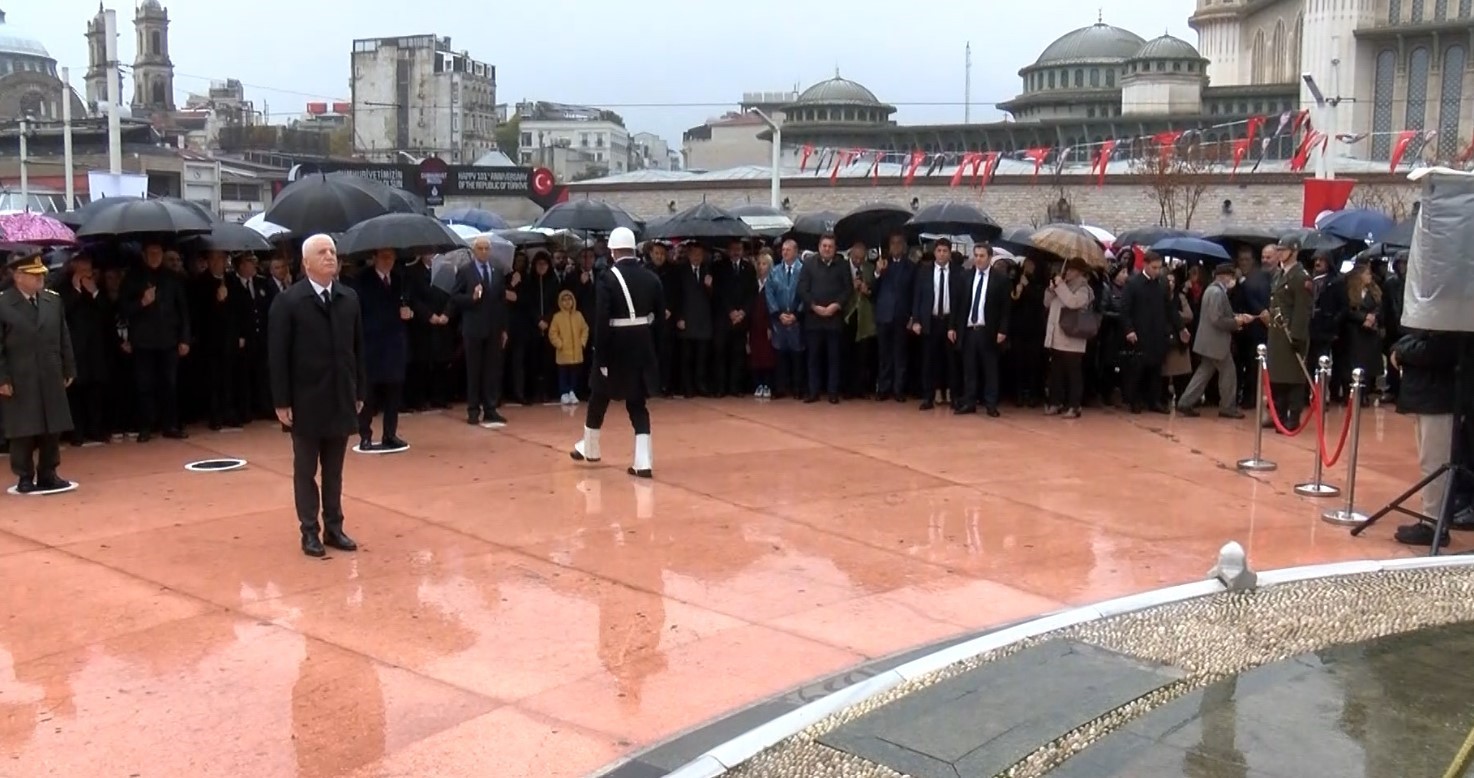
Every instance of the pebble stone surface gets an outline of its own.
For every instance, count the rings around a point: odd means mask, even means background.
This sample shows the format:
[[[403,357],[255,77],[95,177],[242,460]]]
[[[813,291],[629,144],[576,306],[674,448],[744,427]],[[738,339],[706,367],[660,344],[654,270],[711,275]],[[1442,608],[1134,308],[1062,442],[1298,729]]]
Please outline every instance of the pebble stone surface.
[[[764,751],[728,773],[735,778],[908,778],[894,770],[814,742],[817,737],[913,692],[1049,639],[1070,639],[1182,670],[1186,676],[1046,743],[997,778],[1036,778],[1047,775],[1062,762],[1134,719],[1182,695],[1248,669],[1321,649],[1447,624],[1474,621],[1474,568],[1459,567],[1369,573],[1282,584],[1246,592],[1224,593],[1120,615],[1067,628],[965,660],[853,706]]]

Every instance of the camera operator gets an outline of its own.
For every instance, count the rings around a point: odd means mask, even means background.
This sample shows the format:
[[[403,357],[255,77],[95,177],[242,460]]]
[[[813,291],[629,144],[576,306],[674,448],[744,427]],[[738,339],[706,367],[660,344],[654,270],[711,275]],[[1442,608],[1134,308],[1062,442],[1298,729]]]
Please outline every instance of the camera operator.
[[[1423,477],[1427,477],[1446,463],[1452,454],[1456,419],[1456,374],[1461,336],[1455,333],[1435,332],[1407,328],[1404,335],[1392,346],[1391,357],[1392,365],[1402,371],[1401,391],[1397,399],[1397,412],[1414,416],[1420,467]],[[1448,474],[1429,483],[1422,491],[1422,514],[1435,523],[1442,514]],[[1424,521],[1398,527],[1394,537],[1401,544],[1429,546],[1434,541],[1435,526]],[[1446,533],[1438,539],[1439,546],[1446,546],[1449,541]]]

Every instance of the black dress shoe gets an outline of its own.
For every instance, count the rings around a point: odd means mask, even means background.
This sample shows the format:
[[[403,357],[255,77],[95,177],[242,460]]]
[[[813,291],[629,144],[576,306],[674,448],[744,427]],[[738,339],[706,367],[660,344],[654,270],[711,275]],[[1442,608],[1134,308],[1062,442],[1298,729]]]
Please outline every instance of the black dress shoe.
[[[326,556],[326,551],[322,542],[315,533],[309,533],[303,532],[301,540],[301,548],[303,553],[308,556],[319,558]]]
[[[986,410],[986,415],[991,418],[999,418],[1001,415],[1000,411],[995,407],[988,407]]]
[[[480,421],[479,415],[468,415],[466,422],[467,424],[472,426],[479,425]]]
[[[953,411],[954,415],[966,415],[975,414],[977,410],[976,406],[969,406],[966,405],[957,407]]]
[[[935,404],[933,400],[928,399],[921,402],[919,406],[919,411],[927,411],[931,410],[935,408]]]
[[[839,404],[840,400],[840,396],[836,394],[832,394],[828,396],[828,402],[833,405],[834,404]]]
[[[148,443],[152,438],[152,434],[148,432],[139,432],[136,438],[136,442],[141,444]]]
[[[485,414],[484,420],[486,424],[504,426],[507,424],[507,420],[498,412],[495,409]]]
[[[358,446],[359,450],[366,452],[374,449],[374,445],[371,437],[361,436],[359,445]]]
[[[382,448],[386,450],[399,450],[408,448],[409,444],[396,436],[384,438],[381,443]]]
[[[812,394],[805,397],[803,401],[806,404],[813,404],[819,402],[819,396],[816,394]]]
[[[627,473],[632,476],[648,479],[653,478],[653,471],[649,469],[644,469],[638,470],[633,467],[627,468]]]
[[[340,530],[329,529],[324,532],[323,539],[323,543],[327,546],[336,549],[349,552],[359,550],[356,542]]]
[[[33,478],[20,478],[17,484],[17,492],[20,494],[28,494],[37,491]]]
[[[181,429],[166,430],[162,434],[163,438],[174,440],[181,440],[188,439],[189,437],[188,433]]]
[[[53,474],[47,476],[43,476],[37,479],[35,487],[36,491],[57,491],[67,489],[71,487],[72,483]]]

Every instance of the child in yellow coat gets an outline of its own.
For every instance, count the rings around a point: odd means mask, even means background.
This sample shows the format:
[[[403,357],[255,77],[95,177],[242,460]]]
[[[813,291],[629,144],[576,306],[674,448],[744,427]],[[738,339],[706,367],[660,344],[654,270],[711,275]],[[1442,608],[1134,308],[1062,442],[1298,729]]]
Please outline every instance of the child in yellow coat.
[[[555,358],[561,402],[566,405],[577,404],[578,400],[575,390],[589,336],[589,330],[585,319],[577,309],[574,295],[569,289],[559,292],[558,301],[559,311],[553,315],[547,333],[549,340],[555,351]]]

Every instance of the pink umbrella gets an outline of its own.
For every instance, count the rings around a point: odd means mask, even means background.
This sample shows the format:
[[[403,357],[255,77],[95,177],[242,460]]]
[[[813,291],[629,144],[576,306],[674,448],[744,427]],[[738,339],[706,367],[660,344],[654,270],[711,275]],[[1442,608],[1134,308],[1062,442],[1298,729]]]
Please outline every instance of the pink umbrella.
[[[36,213],[22,212],[0,216],[0,240],[11,243],[43,246],[74,245],[78,242],[72,230],[54,218]]]

